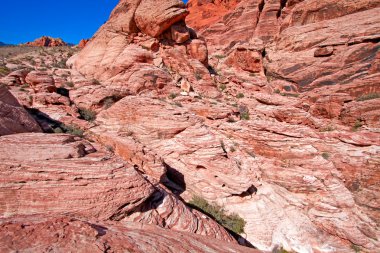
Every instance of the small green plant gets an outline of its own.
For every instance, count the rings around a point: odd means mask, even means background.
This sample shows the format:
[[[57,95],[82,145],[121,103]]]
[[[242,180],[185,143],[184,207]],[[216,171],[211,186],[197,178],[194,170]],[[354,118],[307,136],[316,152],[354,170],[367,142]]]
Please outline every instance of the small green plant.
[[[223,91],[227,88],[226,85],[227,84],[221,84],[219,87],[220,90]]]
[[[174,99],[179,95],[176,93],[171,93],[169,96],[170,99]]]
[[[233,233],[239,234],[244,233],[244,229],[246,222],[238,215],[234,213],[228,215],[224,208],[216,204],[212,203],[208,203],[204,198],[197,196],[193,196],[192,200],[189,203],[190,206],[210,216],[216,220],[220,224],[229,230],[235,232]]]
[[[365,101],[375,99],[380,98],[380,94],[378,93],[368,93],[370,94],[363,95],[357,98],[357,101]]]
[[[244,94],[242,93],[238,93],[236,96],[236,98],[241,99],[239,98],[244,98]]]
[[[243,120],[249,120],[250,118],[249,112],[244,112],[240,114],[240,119]]]
[[[23,88],[29,88],[29,84],[25,83],[27,84],[24,84],[20,87]]]
[[[299,94],[291,93],[281,93],[282,96],[293,97],[299,97]]]
[[[73,125],[69,125],[61,124],[61,125],[53,130],[55,134],[56,133],[65,133],[75,135],[79,137],[83,137],[84,135],[84,131],[77,127],[78,126]]]
[[[352,244],[351,247],[354,251],[356,253],[360,253],[361,251],[360,247],[358,245],[354,244]]]
[[[356,131],[362,127],[363,125],[362,121],[359,119],[357,119],[352,129],[354,131]]]
[[[236,148],[233,146],[230,147],[230,152],[232,152],[232,153],[236,151]]]
[[[330,154],[326,152],[324,152],[321,154],[322,156],[325,160],[329,160],[330,156]]]
[[[96,112],[93,111],[89,109],[83,108],[78,108],[78,111],[82,119],[87,120],[85,121],[90,121],[90,122],[95,120],[96,118]]]
[[[10,73],[10,69],[5,66],[0,66],[0,76],[4,76],[9,74]]]

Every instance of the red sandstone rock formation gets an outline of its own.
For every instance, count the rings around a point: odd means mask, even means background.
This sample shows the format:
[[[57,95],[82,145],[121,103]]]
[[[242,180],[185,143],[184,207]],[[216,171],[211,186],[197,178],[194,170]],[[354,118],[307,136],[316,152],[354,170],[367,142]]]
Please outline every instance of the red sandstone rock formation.
[[[79,48],[84,48],[89,41],[89,39],[83,39],[79,42],[78,47]]]
[[[4,220],[0,221],[0,229],[1,233],[0,238],[1,243],[0,248],[0,252],[25,251],[31,251],[46,252],[51,251],[74,252],[102,252],[106,251],[121,252],[134,252],[138,253],[153,252],[161,252],[165,253],[176,252],[195,252],[216,253],[239,252],[258,253],[259,251],[217,240],[210,240],[206,237],[183,232],[176,232],[156,226],[140,224],[130,223],[119,224],[114,222],[104,222],[66,217],[57,217],[53,218],[44,216],[34,216],[27,218],[19,218],[15,220]]]
[[[52,47],[67,46],[67,43],[62,40],[63,39],[58,38],[54,38],[47,36],[41,36],[43,37],[39,38],[32,42],[28,42],[23,45],[29,46],[44,47]]]
[[[40,132],[41,130],[39,126],[35,120],[31,117],[19,103],[15,97],[8,91],[7,87],[0,84],[0,136],[5,135],[17,133],[30,132]]]
[[[196,0],[189,2],[190,14],[184,19],[187,14],[183,4],[177,1],[122,0],[112,13],[109,21],[103,25],[83,50],[68,61],[71,70],[15,71],[1,79],[24,105],[33,107],[54,120],[80,126],[93,143],[67,135],[23,134],[0,137],[1,185],[0,213],[7,222],[30,222],[37,231],[48,231],[45,227],[65,223],[75,235],[78,229],[99,235],[85,224],[100,224],[107,229],[110,240],[103,235],[90,240],[88,248],[98,243],[121,247],[132,240],[130,226],[136,227],[134,234],[147,241],[132,241],[149,251],[151,245],[159,245],[152,251],[165,251],[157,241],[180,231],[195,233],[206,237],[183,234],[186,248],[197,237],[202,244],[207,239],[212,250],[213,240],[234,241],[228,233],[208,217],[186,206],[181,200],[189,201],[195,194],[223,206],[227,212],[236,213],[246,221],[245,233],[240,234],[258,249],[271,251],[280,248],[297,252],[351,252],[359,249],[365,252],[375,252],[379,246],[380,139],[379,40],[379,1],[255,0],[228,1]],[[86,108],[97,112],[96,121],[90,122],[79,119],[78,108]],[[17,242],[17,248],[32,247],[33,239]],[[7,223],[1,230],[19,233],[20,229]],[[33,101],[17,85],[27,83]],[[49,216],[46,222],[42,218],[19,217],[36,213]],[[152,224],[149,237],[142,237],[147,226],[141,224]],[[64,213],[76,218],[70,221],[60,218]],[[171,244],[177,253],[179,247],[172,239],[166,243]],[[35,241],[51,240],[47,234]],[[100,144],[116,153],[105,152]],[[63,240],[62,245],[68,248],[72,245]],[[17,204],[8,199],[18,199]],[[44,120],[38,119],[45,128]]]

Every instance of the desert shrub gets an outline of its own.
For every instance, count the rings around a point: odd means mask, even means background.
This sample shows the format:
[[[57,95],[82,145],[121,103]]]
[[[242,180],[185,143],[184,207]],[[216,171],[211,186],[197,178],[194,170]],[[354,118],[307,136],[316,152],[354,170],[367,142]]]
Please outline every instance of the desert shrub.
[[[218,59],[222,59],[226,57],[225,55],[214,55],[214,57]]]
[[[249,112],[244,112],[240,114],[240,119],[245,120],[249,120],[250,119]]]
[[[193,196],[192,200],[189,203],[189,205],[198,210],[208,215],[216,220],[220,224],[229,230],[235,232],[233,233],[239,234],[244,233],[244,229],[246,222],[238,215],[234,213],[228,215],[224,208],[218,205],[213,203],[209,203],[201,197],[197,196]]]
[[[5,66],[0,66],[0,76],[4,76],[9,74],[10,73],[10,69]]]
[[[236,150],[237,149],[233,146],[230,147],[230,152],[235,152]]]
[[[178,107],[183,107],[183,105],[179,102],[175,102],[174,104]]]
[[[322,156],[325,160],[329,160],[330,156],[330,154],[326,152],[324,152],[321,154]]]
[[[362,127],[363,125],[362,121],[359,119],[357,120],[355,121],[357,122],[355,122],[353,127],[352,128],[353,131],[356,131]]]
[[[236,96],[236,98],[241,99],[239,98],[244,98],[244,94],[242,93],[238,93]]]
[[[221,91],[224,91],[226,88],[226,84],[221,84],[219,87]]]
[[[170,99],[174,99],[179,95],[176,93],[171,93],[169,96]]]
[[[357,101],[365,101],[374,99],[379,98],[380,98],[380,94],[378,93],[371,93],[369,94],[363,95],[357,98]]]
[[[66,59],[63,59],[59,61],[54,63],[53,64],[52,66],[56,68],[60,68],[65,69],[66,67]]]
[[[76,126],[74,125],[69,125],[61,124],[60,126],[53,129],[54,133],[65,133],[75,135],[79,137],[83,137],[84,133],[84,131]]]
[[[90,121],[90,122],[95,120],[96,118],[96,112],[93,111],[89,109],[83,108],[78,108],[78,111],[82,119],[87,120],[85,121]]]

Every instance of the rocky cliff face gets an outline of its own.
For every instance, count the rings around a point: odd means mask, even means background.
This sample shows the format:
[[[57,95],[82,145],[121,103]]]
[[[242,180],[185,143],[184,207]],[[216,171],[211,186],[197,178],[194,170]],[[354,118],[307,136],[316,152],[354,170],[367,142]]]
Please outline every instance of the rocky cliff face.
[[[25,107],[29,108],[45,132],[64,131],[84,136],[87,140],[67,134],[25,133],[0,137],[1,178],[0,187],[0,216],[6,251],[51,245],[50,228],[60,232],[59,245],[64,251],[73,246],[70,238],[79,233],[87,235],[78,242],[77,248],[100,245],[100,249],[133,250],[169,252],[177,252],[181,249],[203,252],[251,252],[249,248],[238,247],[234,238],[211,218],[186,204],[195,196],[200,196],[210,203],[222,206],[227,213],[237,215],[245,221],[244,232],[235,236],[240,243],[268,251],[323,252],[375,252],[379,248],[380,134],[379,17],[380,1],[252,0],[230,1],[189,1],[187,10],[181,1],[121,0],[108,20],[82,50],[67,60],[68,69],[60,63],[68,58],[73,52],[34,56],[35,63],[17,57],[4,65],[10,72],[1,80]],[[15,234],[13,242],[7,239],[9,234]],[[50,66],[42,71],[42,62]],[[36,232],[44,235],[34,240]]]
[[[59,38],[54,38],[47,36],[41,36],[43,37],[39,38],[32,42],[28,42],[23,45],[29,46],[44,47],[52,47],[67,46],[68,44],[61,39]]]

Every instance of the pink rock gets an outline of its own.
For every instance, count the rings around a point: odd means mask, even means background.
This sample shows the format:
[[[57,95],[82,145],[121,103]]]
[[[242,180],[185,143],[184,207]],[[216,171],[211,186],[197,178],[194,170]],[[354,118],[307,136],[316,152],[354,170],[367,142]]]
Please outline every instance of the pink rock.
[[[167,1],[159,0],[142,0],[136,10],[134,18],[138,28],[144,33],[150,36],[155,37],[159,36],[172,25],[179,21],[184,20],[188,13],[183,2],[179,0],[165,0]]]
[[[11,94],[5,86],[0,85],[0,136],[18,133],[29,132],[41,132],[41,129],[37,123],[25,110],[19,103],[15,97]]]

